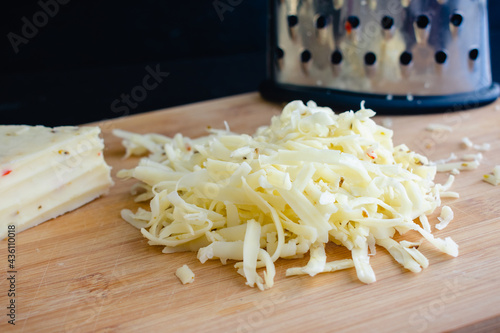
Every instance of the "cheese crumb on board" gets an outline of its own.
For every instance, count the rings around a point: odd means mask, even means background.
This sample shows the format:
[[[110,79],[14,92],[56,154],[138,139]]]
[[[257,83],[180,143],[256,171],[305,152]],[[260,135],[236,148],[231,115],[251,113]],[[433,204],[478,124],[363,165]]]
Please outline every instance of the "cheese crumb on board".
[[[176,276],[178,277],[182,284],[189,284],[194,282],[195,275],[192,271],[187,265],[183,265],[183,266],[177,269],[175,273]]]
[[[463,137],[461,141],[461,142],[465,149],[466,148],[472,148],[474,145],[471,140],[467,137]]]
[[[412,242],[393,240],[396,234],[417,233],[441,251],[451,256],[458,256],[458,246],[449,236],[443,239],[434,237],[426,216],[433,213],[441,204],[441,193],[453,198],[449,189],[455,177],[451,176],[446,185],[435,184],[436,166],[430,164],[427,158],[411,150],[405,144],[393,147],[392,130],[378,125],[371,119],[376,113],[361,106],[361,110],[337,114],[328,108],[319,107],[313,102],[294,101],[288,104],[279,116],[273,117],[269,126],[263,126],[252,135],[232,133],[227,126],[225,130],[210,129],[207,136],[191,139],[179,133],[171,138],[156,134],[140,135],[116,129],[113,133],[122,139],[128,155],[149,152],[149,156],[141,159],[137,167],[119,171],[119,178],[135,178],[143,192],[137,194],[136,201],[149,201],[149,210],[139,208],[135,213],[127,209],[121,212],[123,219],[138,228],[152,246],[164,246],[163,253],[194,251],[201,263],[218,258],[224,264],[233,261],[238,273],[246,279],[246,284],[263,290],[273,286],[276,272],[274,264],[279,258],[300,258],[309,253],[309,261],[305,266],[288,268],[286,275],[314,275],[353,267],[360,282],[371,283],[377,280],[369,261],[377,245],[385,247],[398,263],[414,273],[428,266],[428,261]],[[324,247],[330,242],[347,248],[351,253],[350,258],[329,261]]]
[[[480,153],[472,154],[465,154],[462,156],[462,160],[467,161],[480,161],[484,158],[483,157],[482,153],[478,152]]]
[[[427,131],[440,132],[452,132],[452,127],[447,125],[434,123],[431,123],[427,125],[426,129]]]
[[[6,236],[8,225],[15,224],[17,229],[21,231],[77,208],[107,192],[109,188],[113,183],[110,174],[110,167],[105,163],[102,152],[104,147],[103,140],[99,137],[100,127],[78,127],[68,126],[52,128],[41,126],[13,125],[0,125],[0,210],[0,234],[2,239]]]
[[[475,144],[467,137],[463,137],[465,138],[462,138],[461,142],[464,148],[472,148],[479,151],[489,151],[491,148],[491,143]]]
[[[393,122],[392,118],[387,117],[385,118],[384,118],[382,122],[382,126],[386,127],[387,128],[392,128],[393,124]]]
[[[487,182],[495,186],[500,184],[500,165],[496,165],[498,166],[495,166],[492,172],[492,174],[485,174],[483,177],[483,181]]]

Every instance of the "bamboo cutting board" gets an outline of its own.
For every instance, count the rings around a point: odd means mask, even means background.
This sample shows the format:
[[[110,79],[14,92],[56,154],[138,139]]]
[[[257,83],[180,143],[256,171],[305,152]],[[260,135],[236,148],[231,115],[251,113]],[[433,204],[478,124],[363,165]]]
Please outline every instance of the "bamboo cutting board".
[[[426,243],[420,248],[430,261],[430,266],[417,274],[405,271],[381,248],[371,260],[378,282],[368,285],[358,282],[354,269],[314,276],[284,277],[287,268],[306,264],[307,260],[279,260],[276,264],[277,275],[274,288],[263,292],[247,286],[231,264],[224,266],[216,260],[201,264],[194,253],[162,254],[161,247],[150,247],[139,231],[120,218],[120,209],[137,207],[129,193],[133,180],[123,181],[114,176],[119,169],[136,166],[138,158],[122,159],[124,152],[119,139],[112,136],[111,130],[116,128],[143,133],[155,132],[171,136],[178,132],[194,137],[204,135],[206,126],[222,129],[226,120],[233,131],[251,133],[281,111],[282,106],[265,102],[256,93],[252,93],[149,113],[100,122],[106,146],[105,158],[111,166],[115,184],[110,193],[72,212],[16,235],[16,326],[7,324],[8,282],[4,277],[0,282],[1,331],[38,332],[181,332],[299,332],[425,332],[448,331],[463,332],[500,330],[500,188],[481,181],[482,176],[500,163],[500,102],[479,109],[446,114],[392,117],[396,144],[403,143],[434,160],[448,157],[452,151],[460,155],[466,152],[459,143],[465,135],[478,144],[489,142],[492,147],[477,170],[462,172],[451,189],[460,192],[460,199],[445,199],[443,203],[452,207],[456,217],[445,230],[434,232],[439,237],[451,236],[459,245],[460,255],[456,259],[442,254]],[[193,284],[183,286],[174,275],[175,269],[187,263],[197,276]],[[330,260],[348,258],[350,252],[333,245],[326,248]],[[429,122],[450,125],[454,130],[440,134],[424,131]],[[7,244],[4,239],[0,244],[0,267],[7,276]],[[440,175],[437,181],[444,181],[447,175]],[[381,123],[385,117],[377,116],[376,121]]]

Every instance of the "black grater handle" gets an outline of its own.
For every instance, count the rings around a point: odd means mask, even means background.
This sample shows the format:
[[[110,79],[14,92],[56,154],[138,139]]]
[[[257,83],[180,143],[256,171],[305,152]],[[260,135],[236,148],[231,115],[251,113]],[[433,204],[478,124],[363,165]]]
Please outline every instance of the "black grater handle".
[[[395,96],[364,93],[357,93],[331,89],[308,87],[276,83],[271,80],[267,80],[262,82],[259,88],[262,97],[269,100],[277,102],[289,102],[293,100],[302,100],[305,102],[312,100],[321,106],[329,106],[333,109],[342,112],[346,110],[358,110],[361,102],[365,100],[365,106],[375,111],[379,114],[390,114],[395,115],[433,113],[459,111],[479,107],[495,101],[500,94],[500,86],[494,82],[490,87],[481,89],[473,92],[453,94],[442,96]]]

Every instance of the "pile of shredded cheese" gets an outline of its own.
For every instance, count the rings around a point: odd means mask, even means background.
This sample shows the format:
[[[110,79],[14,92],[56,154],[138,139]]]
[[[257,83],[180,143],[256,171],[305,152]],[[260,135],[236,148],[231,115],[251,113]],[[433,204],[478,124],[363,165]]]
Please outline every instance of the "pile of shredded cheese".
[[[363,283],[372,283],[377,279],[369,262],[377,244],[387,250],[397,262],[410,271],[417,272],[428,266],[428,260],[417,248],[420,243],[394,240],[392,236],[413,230],[419,233],[439,250],[452,256],[458,256],[458,245],[450,238],[434,238],[427,216],[441,205],[441,196],[458,197],[448,190],[454,180],[452,175],[445,185],[433,183],[437,168],[423,156],[412,151],[405,145],[393,146],[391,130],[378,125],[371,119],[376,113],[361,106],[361,110],[336,114],[329,108],[318,107],[313,101],[305,105],[299,100],[288,104],[279,116],[273,117],[269,126],[260,127],[253,136],[232,133],[227,125],[225,130],[210,129],[208,136],[193,139],[177,134],[172,138],[156,134],[141,135],[119,130],[113,132],[122,139],[128,156],[149,153],[134,169],[119,171],[118,177],[140,180],[132,189],[137,201],[150,201],[150,210],[139,208],[135,213],[123,209],[122,217],[141,231],[151,245],[164,246],[164,253],[196,251],[200,262],[218,258],[225,265],[229,259],[236,261],[235,268],[246,280],[247,285],[265,289],[273,286],[276,260],[304,257],[309,251],[309,260],[306,266],[287,269],[286,275],[315,274],[354,267],[358,277]],[[344,246],[350,251],[353,257],[329,262],[324,247],[329,242]],[[444,227],[453,216],[448,207],[439,227]]]

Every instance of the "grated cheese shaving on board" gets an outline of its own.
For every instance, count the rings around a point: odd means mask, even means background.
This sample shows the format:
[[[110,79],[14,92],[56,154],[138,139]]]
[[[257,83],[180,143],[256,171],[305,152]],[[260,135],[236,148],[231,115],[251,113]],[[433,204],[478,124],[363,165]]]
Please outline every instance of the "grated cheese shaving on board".
[[[487,143],[482,143],[484,144],[475,144],[474,143],[473,148],[480,151],[489,151],[491,148],[491,144]]]
[[[495,186],[499,185],[500,183],[500,165],[496,165],[498,166],[495,166],[492,172],[492,174],[486,174],[483,176],[483,180]]]
[[[439,223],[435,225],[436,229],[441,230],[445,228],[452,220],[454,218],[454,214],[452,210],[449,206],[443,206],[441,212],[440,216],[438,217]]]
[[[449,157],[444,159],[438,160],[431,162],[431,164],[444,164],[457,159],[457,155],[456,154],[452,152]]]
[[[461,141],[463,146],[465,147],[463,148],[472,148],[474,144],[472,142],[468,137],[463,137]]]
[[[182,284],[189,284],[194,282],[195,275],[192,271],[187,265],[183,265],[183,266],[177,269],[175,275],[178,277]]]
[[[436,168],[437,172],[449,172],[454,170],[458,170],[460,171],[477,169],[480,163],[476,160],[474,161],[458,162],[454,162],[439,164],[436,165]]]
[[[462,156],[462,160],[467,161],[480,161],[484,158],[483,157],[482,153],[478,152],[480,153],[472,154],[465,154]]]
[[[472,170],[478,168],[483,157],[482,153],[470,154],[464,154],[462,157],[462,162],[449,162],[458,159],[455,153],[452,152],[449,157],[444,159],[438,160],[431,162],[432,165],[436,165],[437,172],[449,172],[453,175],[458,175],[461,170]],[[443,194],[440,196],[443,197]]]
[[[140,229],[151,245],[164,246],[163,252],[197,251],[200,262],[218,258],[225,265],[228,260],[236,261],[235,268],[246,280],[247,285],[265,289],[273,286],[276,260],[300,258],[309,253],[309,261],[305,266],[288,268],[286,275],[313,275],[354,267],[360,282],[371,283],[377,279],[369,261],[377,245],[384,247],[404,267],[416,273],[428,266],[428,261],[417,248],[418,243],[394,240],[393,235],[415,231],[439,250],[452,256],[458,256],[458,245],[450,238],[441,239],[433,237],[427,217],[441,205],[441,193],[451,196],[452,175],[445,185],[435,184],[436,166],[430,164],[427,158],[410,150],[405,144],[393,147],[392,130],[378,125],[371,119],[376,113],[361,106],[361,110],[336,114],[330,108],[318,107],[313,101],[305,105],[300,101],[288,103],[279,116],[273,117],[269,126],[260,127],[252,136],[230,132],[226,122],[226,130],[209,129],[210,135],[193,139],[177,134],[172,138],[154,134],[140,135],[119,130],[113,132],[123,139],[127,156],[149,152],[149,157],[141,159],[136,168],[118,171],[118,178],[136,178],[142,184],[133,188],[139,201],[150,201],[150,211],[140,208],[135,213],[126,209],[122,211],[122,218]],[[329,262],[324,247],[330,242],[351,250],[351,258]]]

